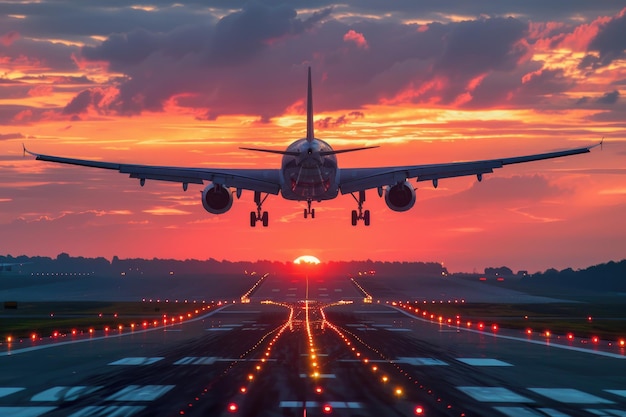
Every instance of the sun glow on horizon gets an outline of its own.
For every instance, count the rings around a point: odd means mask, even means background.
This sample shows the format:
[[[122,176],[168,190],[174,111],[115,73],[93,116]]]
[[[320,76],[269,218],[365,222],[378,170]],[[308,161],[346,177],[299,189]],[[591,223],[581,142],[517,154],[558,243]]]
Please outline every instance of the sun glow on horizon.
[[[321,262],[317,257],[310,255],[304,255],[297,258],[292,262],[295,264],[299,264],[297,265],[304,264],[314,264],[316,265],[321,263]]]

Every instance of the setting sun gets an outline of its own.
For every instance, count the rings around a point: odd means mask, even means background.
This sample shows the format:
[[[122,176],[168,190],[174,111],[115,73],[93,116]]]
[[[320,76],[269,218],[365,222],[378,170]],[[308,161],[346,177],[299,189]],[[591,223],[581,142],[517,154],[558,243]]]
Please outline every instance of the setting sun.
[[[299,257],[294,260],[294,264],[320,264],[320,260],[317,257],[309,255],[304,255]]]

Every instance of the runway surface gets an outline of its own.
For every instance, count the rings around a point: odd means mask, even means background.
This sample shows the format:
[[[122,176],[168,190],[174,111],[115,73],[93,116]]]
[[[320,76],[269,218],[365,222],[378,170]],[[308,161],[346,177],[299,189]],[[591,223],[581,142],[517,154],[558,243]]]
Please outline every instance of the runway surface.
[[[509,331],[484,331],[428,320],[392,301],[394,289],[378,287],[386,298],[371,294],[373,303],[364,303],[367,294],[347,277],[307,277],[296,275],[270,275],[247,293],[250,303],[239,303],[242,294],[234,284],[228,297],[239,302],[212,306],[165,326],[131,329],[89,336],[7,344],[0,346],[0,415],[15,416],[290,416],[332,415],[339,416],[551,416],[626,416],[626,358],[620,349],[606,350],[559,346]],[[448,295],[450,284],[440,280],[403,292],[404,298]],[[463,293],[479,297],[480,291],[467,287]],[[488,297],[497,299],[498,291],[490,289]],[[509,291],[501,293],[503,298],[512,297]]]

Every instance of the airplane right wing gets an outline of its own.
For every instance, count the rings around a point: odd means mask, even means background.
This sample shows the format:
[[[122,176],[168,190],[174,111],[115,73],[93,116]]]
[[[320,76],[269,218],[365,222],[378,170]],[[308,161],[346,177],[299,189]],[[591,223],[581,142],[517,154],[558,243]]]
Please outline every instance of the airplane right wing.
[[[276,169],[232,169],[198,168],[143,165],[108,162],[78,159],[39,154],[29,151],[24,147],[24,152],[34,156],[37,160],[104,169],[115,170],[121,173],[128,174],[130,178],[139,179],[142,186],[147,179],[182,183],[185,190],[188,184],[203,184],[206,180],[227,187],[277,195],[280,189],[280,171]]]
[[[556,158],[591,152],[591,149],[602,144],[601,142],[594,145],[578,148],[532,155],[496,159],[475,161],[420,165],[371,168],[349,168],[340,170],[339,188],[342,194],[352,193],[369,189],[395,185],[404,181],[414,178],[418,181],[432,181],[436,188],[439,179],[472,175],[476,175],[480,181],[483,174],[492,173],[494,169],[507,165]]]

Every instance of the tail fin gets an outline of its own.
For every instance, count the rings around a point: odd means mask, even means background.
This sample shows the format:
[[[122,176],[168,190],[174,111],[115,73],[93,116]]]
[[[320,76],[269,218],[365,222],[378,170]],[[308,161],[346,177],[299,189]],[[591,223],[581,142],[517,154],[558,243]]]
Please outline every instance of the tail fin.
[[[309,66],[308,71],[308,80],[307,103],[307,133],[306,138],[308,142],[311,142],[314,138],[313,111],[312,92],[311,73],[311,69]]]

